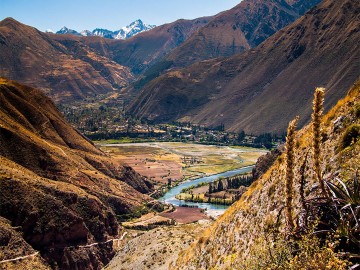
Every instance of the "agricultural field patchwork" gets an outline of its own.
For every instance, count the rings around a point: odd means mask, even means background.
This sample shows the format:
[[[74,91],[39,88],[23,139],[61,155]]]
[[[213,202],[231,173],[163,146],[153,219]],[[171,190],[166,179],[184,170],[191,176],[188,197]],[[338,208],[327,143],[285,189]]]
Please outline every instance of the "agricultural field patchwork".
[[[266,150],[241,147],[233,147],[208,145],[174,142],[153,142],[149,143],[115,144],[117,143],[107,144],[99,144],[100,148],[114,158],[118,159],[134,168],[137,172],[145,176],[149,179],[162,184],[167,184],[169,180],[177,181],[209,175],[215,174],[255,164],[258,157],[266,153]]]

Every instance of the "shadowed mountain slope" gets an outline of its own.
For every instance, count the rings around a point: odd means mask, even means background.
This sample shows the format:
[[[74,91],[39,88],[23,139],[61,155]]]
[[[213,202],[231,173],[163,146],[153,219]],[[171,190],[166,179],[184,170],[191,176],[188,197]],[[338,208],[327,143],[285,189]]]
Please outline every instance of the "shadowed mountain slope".
[[[338,100],[345,95],[346,91],[359,77],[360,66],[358,45],[360,40],[359,11],[359,2],[325,0],[291,25],[281,30],[254,49],[229,58],[209,60],[197,63],[187,68],[165,74],[145,85],[138,97],[132,103],[129,108],[132,113],[158,122],[163,121],[181,120],[213,126],[224,124],[226,129],[234,131],[244,130],[248,133],[279,132],[284,131],[289,120],[299,113],[302,117],[301,126],[309,120],[311,104],[307,103],[311,99],[313,89],[318,86],[326,86],[326,109],[330,108]]]
[[[71,101],[99,94],[103,94],[117,90],[125,86],[133,77],[129,69],[116,63],[105,57],[98,55],[88,47],[80,44],[74,45],[68,48],[51,38],[51,35],[43,33],[32,27],[22,24],[11,18],[7,18],[0,22],[0,76],[2,76],[17,80],[28,85],[38,87],[51,97],[57,102],[62,101]]]
[[[116,218],[146,207],[151,198],[143,193],[151,192],[151,185],[128,166],[111,159],[98,149],[89,141],[67,124],[50,99],[44,96],[40,91],[6,79],[0,79],[0,193],[0,212],[2,217],[6,219],[23,234],[24,240],[35,250],[40,251],[41,256],[54,268],[69,269],[98,269],[109,261],[114,254],[111,242],[86,248],[79,247],[93,243],[104,242],[110,239],[120,237],[121,228]],[[12,245],[5,245],[10,249]]]

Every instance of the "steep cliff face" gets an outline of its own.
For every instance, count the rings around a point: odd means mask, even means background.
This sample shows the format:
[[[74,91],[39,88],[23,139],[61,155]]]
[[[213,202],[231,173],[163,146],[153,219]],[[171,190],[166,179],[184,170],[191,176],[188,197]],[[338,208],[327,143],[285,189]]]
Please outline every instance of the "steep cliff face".
[[[285,190],[285,166],[284,155],[281,155],[274,164],[261,178],[254,182],[240,200],[227,210],[206,233],[200,237],[199,241],[181,255],[173,269],[241,269],[241,265],[247,257],[251,247],[258,238],[264,235],[265,231],[280,217],[279,229],[284,230],[284,216],[281,210],[284,206]],[[345,180],[352,179],[360,163],[360,142],[359,138],[348,141],[349,130],[355,125],[360,126],[360,81],[349,92],[345,99],[341,100],[331,111],[322,118],[321,169],[325,179],[333,180],[335,176]],[[313,157],[311,153],[310,126],[306,126],[297,133],[295,146],[295,168],[294,207],[295,217],[299,214],[301,207],[299,195],[299,180],[303,174],[306,180],[305,191],[307,199],[315,196],[320,191],[314,179],[313,166]],[[300,169],[305,163],[304,174]]]
[[[41,256],[54,268],[69,269],[99,269],[110,260],[114,253],[110,239],[119,238],[121,228],[116,217],[144,208],[151,198],[143,194],[151,191],[151,184],[145,181],[141,176],[125,165],[112,160],[99,150],[94,145],[66,123],[52,102],[38,90],[6,79],[0,79],[0,193],[0,215],[10,221],[11,227],[17,227],[23,238],[34,250],[40,251]],[[5,251],[9,254],[10,245],[6,245]],[[27,255],[31,251],[24,250],[23,255]]]

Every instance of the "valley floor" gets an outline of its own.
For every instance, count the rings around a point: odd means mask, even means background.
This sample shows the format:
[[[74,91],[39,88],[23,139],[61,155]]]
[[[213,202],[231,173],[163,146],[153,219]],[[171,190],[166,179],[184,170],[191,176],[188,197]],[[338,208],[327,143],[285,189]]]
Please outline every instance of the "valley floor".
[[[116,144],[99,144],[102,150],[110,154],[112,158],[119,159],[128,164],[139,173],[158,183],[167,184],[169,178],[176,181],[185,179],[201,177],[207,175],[216,174],[235,169],[255,164],[258,157],[266,153],[266,150],[244,147],[234,147],[175,142],[155,142],[151,143],[138,143]]]
[[[251,165],[255,163],[258,157],[264,154],[265,150],[241,147],[230,147],[172,142],[154,142],[149,143],[107,144],[100,144],[101,149],[106,152],[112,157],[128,164],[138,172],[154,182],[157,186],[167,185],[170,177],[174,182],[218,173]],[[205,228],[209,227],[214,222],[198,208],[176,207],[175,211],[166,211],[160,214],[148,213],[140,218],[123,223],[128,233],[116,255],[105,269],[110,270],[114,269],[121,270],[134,269],[138,270],[147,269],[161,270],[169,269],[169,265],[175,262],[181,250],[188,248],[197,238]],[[173,223],[174,222],[178,225],[168,225]],[[138,230],[144,228],[148,230]]]

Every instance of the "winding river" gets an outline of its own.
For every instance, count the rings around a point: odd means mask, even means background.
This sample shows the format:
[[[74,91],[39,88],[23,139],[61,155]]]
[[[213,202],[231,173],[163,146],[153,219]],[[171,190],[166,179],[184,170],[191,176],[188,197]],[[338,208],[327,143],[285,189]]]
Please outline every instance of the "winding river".
[[[230,177],[239,174],[243,173],[250,172],[254,166],[249,166],[241,168],[205,177],[198,178],[194,180],[184,182],[177,186],[172,188],[167,192],[165,193],[163,197],[157,199],[162,202],[170,203],[176,206],[180,206],[184,204],[192,206],[196,206],[200,208],[210,210],[210,211],[215,210],[219,214],[225,211],[229,206],[227,205],[221,205],[206,203],[202,203],[186,202],[176,199],[175,195],[179,194],[183,188],[185,188],[202,183],[208,183],[212,182],[221,177]]]

